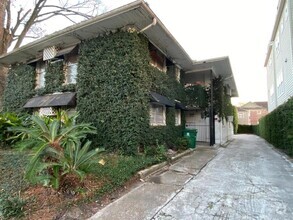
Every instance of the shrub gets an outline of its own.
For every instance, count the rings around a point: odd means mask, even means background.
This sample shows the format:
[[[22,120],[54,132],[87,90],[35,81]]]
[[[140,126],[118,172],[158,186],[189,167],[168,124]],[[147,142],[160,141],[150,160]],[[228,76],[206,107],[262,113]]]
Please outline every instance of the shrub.
[[[69,174],[77,176],[82,179],[86,173],[86,168],[92,164],[91,158],[100,152],[100,149],[90,150],[89,149],[91,142],[85,141],[86,135],[95,133],[95,128],[88,124],[75,124],[76,115],[71,116],[69,117],[66,112],[63,111],[57,115],[57,118],[42,117],[37,115],[31,116],[32,124],[30,128],[22,127],[15,129],[16,131],[24,133],[27,136],[25,140],[20,143],[21,148],[32,148],[33,153],[26,171],[26,178],[33,183],[41,183],[44,185],[49,185],[56,189],[60,187],[61,176],[63,180]]]
[[[293,131],[293,98],[290,98],[288,101],[264,117],[260,121],[259,127],[258,129],[259,135],[265,139],[276,147],[281,149],[289,155],[293,155],[293,137],[292,139]]]
[[[0,145],[5,147],[8,146],[14,142],[16,142],[21,137],[13,138],[14,139],[10,138],[16,135],[16,134],[17,133],[12,130],[13,127],[17,127],[23,125],[23,120],[25,120],[25,116],[22,117],[18,115],[15,113],[5,112],[7,113],[1,113],[0,116]]]
[[[187,138],[185,137],[180,137],[182,138],[178,138],[176,144],[179,151],[182,150],[180,151],[188,149],[188,145],[189,143]]]
[[[159,162],[163,161],[167,159],[167,150],[165,146],[163,145],[161,145],[157,144],[157,146],[153,146],[145,147],[145,152],[144,150],[145,156],[149,157],[153,157],[154,158]]]

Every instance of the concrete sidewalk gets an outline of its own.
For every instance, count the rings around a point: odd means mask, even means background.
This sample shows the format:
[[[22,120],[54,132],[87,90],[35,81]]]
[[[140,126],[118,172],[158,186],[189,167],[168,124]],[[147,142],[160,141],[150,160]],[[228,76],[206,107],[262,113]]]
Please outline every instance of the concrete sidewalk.
[[[198,146],[191,154],[184,157],[174,164],[149,177],[146,181],[139,186],[115,201],[104,208],[91,217],[90,220],[102,219],[105,220],[116,220],[146,219],[150,219],[156,215],[165,205],[183,189],[186,183],[187,183],[197,175],[205,165],[217,155],[218,149],[206,146]]]

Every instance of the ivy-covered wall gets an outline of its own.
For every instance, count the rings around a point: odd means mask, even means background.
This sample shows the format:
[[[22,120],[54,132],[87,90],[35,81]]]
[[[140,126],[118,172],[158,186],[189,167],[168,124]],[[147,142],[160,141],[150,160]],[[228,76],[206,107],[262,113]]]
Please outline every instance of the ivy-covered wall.
[[[182,127],[175,127],[175,108],[167,108],[166,121],[168,126],[154,127],[150,127],[149,122],[149,103],[150,99],[149,94],[150,91],[158,92],[172,100],[176,99],[183,101],[184,93],[183,87],[175,80],[173,72],[173,67],[168,67],[168,73],[163,73],[149,65],[150,59],[147,39],[139,34],[120,31],[112,34],[85,41],[80,46],[80,52],[78,68],[77,91],[77,109],[80,113],[79,120],[94,123],[98,130],[98,135],[94,137],[96,145],[105,147],[111,149],[119,149],[126,153],[133,153],[137,152],[137,147],[155,144],[157,140],[160,143],[174,144],[176,138],[182,135]]]
[[[43,95],[52,93],[56,92],[60,92],[75,91],[76,89],[74,84],[64,85],[64,63],[62,61],[49,63],[46,66],[45,83],[45,87],[35,90],[36,82],[36,70],[34,65],[28,65],[24,64],[12,66],[8,74],[8,78],[5,90],[3,101],[3,111],[22,112],[26,110],[22,108],[28,100],[35,95]]]
[[[31,66],[27,65],[18,65],[16,66],[12,66],[9,72],[3,100],[3,110],[5,111],[16,112],[23,112],[24,110],[22,107],[25,105],[26,101],[34,95],[35,81],[35,68]]]

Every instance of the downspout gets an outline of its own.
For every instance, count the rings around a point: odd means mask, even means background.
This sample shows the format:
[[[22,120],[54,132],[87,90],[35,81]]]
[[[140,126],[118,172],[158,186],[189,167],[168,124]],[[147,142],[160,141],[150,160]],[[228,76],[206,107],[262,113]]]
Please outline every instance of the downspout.
[[[155,26],[157,23],[157,19],[155,18],[153,18],[153,22],[144,28],[139,31],[138,33],[141,33],[153,26]]]
[[[213,100],[214,99],[213,96],[214,95],[213,92],[213,75],[212,70],[210,74],[211,85],[211,89],[210,93],[211,91],[210,97],[211,95],[211,101],[210,105],[209,114],[210,118],[209,116],[210,132],[210,146],[213,146],[215,143],[215,121],[214,121]]]

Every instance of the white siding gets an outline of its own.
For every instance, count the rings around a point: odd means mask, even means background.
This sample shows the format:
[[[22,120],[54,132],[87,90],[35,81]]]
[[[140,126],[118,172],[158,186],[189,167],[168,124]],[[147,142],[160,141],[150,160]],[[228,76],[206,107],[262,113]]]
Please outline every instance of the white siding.
[[[293,7],[293,0],[287,0],[286,4],[283,11],[273,46],[270,59],[272,60],[271,66],[269,61],[267,67],[268,77],[267,75],[268,97],[268,108],[269,112],[273,110],[277,107],[285,102],[291,97],[293,96],[293,47],[292,43],[293,31],[293,15],[292,11]],[[288,13],[288,16],[285,14]]]

